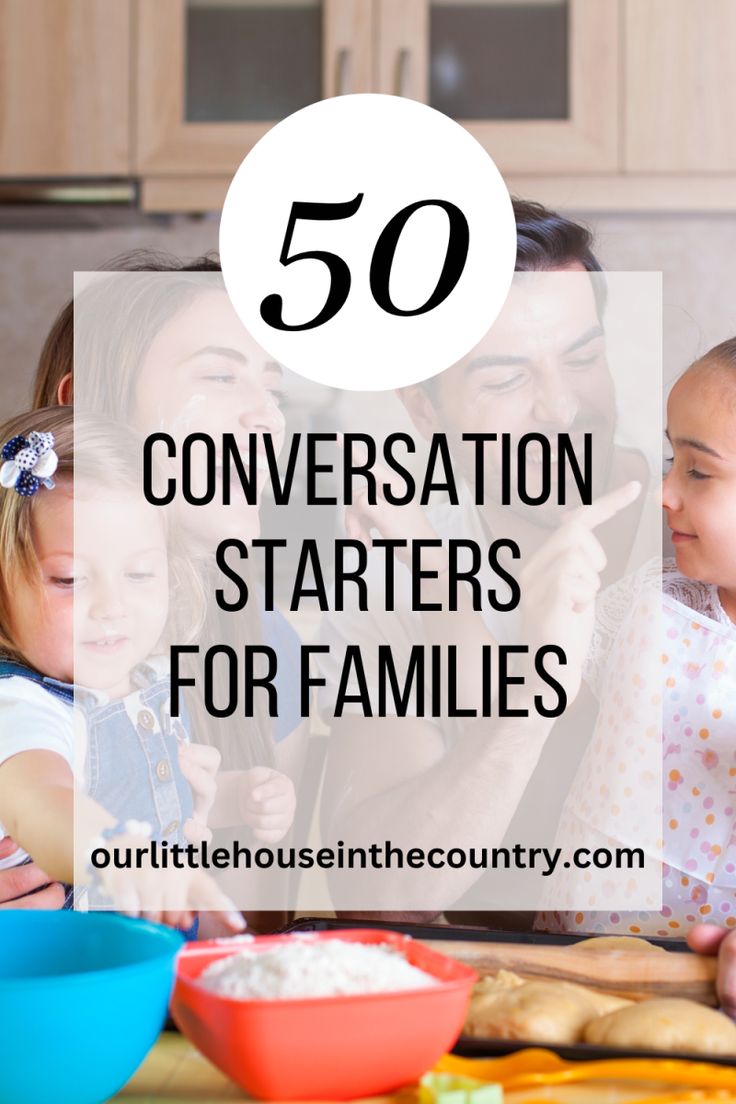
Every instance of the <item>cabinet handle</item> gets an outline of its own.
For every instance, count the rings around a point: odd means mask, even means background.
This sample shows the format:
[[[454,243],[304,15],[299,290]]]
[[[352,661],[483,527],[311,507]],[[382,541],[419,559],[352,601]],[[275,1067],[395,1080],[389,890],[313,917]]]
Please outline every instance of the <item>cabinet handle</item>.
[[[398,53],[396,67],[396,95],[404,97],[411,98],[411,51],[406,48],[402,48]]]
[[[0,181],[0,206],[27,205],[117,205],[135,206],[138,201],[138,188],[135,182],[123,179],[116,180],[56,179],[29,179],[18,178]]]
[[[351,73],[351,51],[345,47],[337,51],[336,60],[336,95],[342,95],[349,94],[352,86]]]

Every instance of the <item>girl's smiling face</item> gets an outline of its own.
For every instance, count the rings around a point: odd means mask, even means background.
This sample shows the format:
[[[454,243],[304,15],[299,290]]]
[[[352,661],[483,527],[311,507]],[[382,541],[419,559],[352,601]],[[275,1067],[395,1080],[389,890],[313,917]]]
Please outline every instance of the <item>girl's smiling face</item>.
[[[74,499],[70,487],[61,482],[55,490],[40,493],[33,505],[32,534],[41,577],[14,579],[11,594],[12,634],[19,651],[31,665],[49,677],[107,691],[114,699],[130,692],[130,671],[158,649],[166,623],[169,603],[167,546],[160,511],[124,488],[103,493],[82,486]]]
[[[663,485],[663,504],[672,536],[678,569],[686,576],[716,585],[729,593],[736,593],[736,548],[733,541],[736,528],[736,369],[707,360],[690,368],[671,390],[667,410],[667,434],[672,450],[671,466]]]

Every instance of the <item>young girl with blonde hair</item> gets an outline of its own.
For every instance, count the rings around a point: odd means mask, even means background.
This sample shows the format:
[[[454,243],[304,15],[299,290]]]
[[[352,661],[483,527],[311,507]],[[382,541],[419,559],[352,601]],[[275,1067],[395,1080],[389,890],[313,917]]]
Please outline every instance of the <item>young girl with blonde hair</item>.
[[[184,633],[184,626],[172,624],[171,608],[181,620],[197,616],[174,590],[192,594],[192,574],[186,574],[186,560],[172,554],[164,514],[140,495],[140,443],[129,433],[109,422],[81,417],[75,429],[71,408],[55,407],[17,416],[0,429],[0,710],[0,836],[11,836],[17,848],[1,862],[6,868],[33,859],[53,878],[69,885],[81,877],[80,856],[96,845],[139,846],[141,835],[182,844],[207,837],[206,818],[214,797],[218,752],[191,746],[185,720],[171,716],[164,649],[168,633]],[[176,926],[189,926],[196,905],[226,911],[231,929],[242,929],[242,918],[209,878],[198,870],[158,872],[154,880],[146,869],[105,873],[93,888],[91,903],[106,901],[134,914],[141,911]]]

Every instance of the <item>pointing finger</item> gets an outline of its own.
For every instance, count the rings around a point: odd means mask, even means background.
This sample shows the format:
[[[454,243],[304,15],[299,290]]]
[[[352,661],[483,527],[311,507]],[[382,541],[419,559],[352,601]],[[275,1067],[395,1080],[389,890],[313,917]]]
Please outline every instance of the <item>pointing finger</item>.
[[[589,505],[577,508],[567,515],[566,520],[578,522],[591,530],[609,520],[636,500],[641,492],[642,484],[638,481],[632,481],[602,496]]]

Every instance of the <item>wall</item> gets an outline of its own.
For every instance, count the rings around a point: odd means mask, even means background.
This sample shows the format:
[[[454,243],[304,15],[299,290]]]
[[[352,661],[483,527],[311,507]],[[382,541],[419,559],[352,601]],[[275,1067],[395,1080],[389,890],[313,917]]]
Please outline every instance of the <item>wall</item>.
[[[126,251],[144,248],[168,251],[183,257],[195,257],[217,248],[218,223],[216,219],[181,218],[171,219],[170,224],[140,219],[139,224],[100,229],[9,230],[0,232],[0,347],[2,351],[2,390],[0,394],[0,417],[5,417],[28,406],[37,359],[46,334],[58,311],[73,294],[73,272],[106,268],[106,262]]]
[[[736,219],[735,215],[627,216],[611,214],[587,220],[596,235],[597,250],[604,268],[623,270],[658,270],[663,272],[663,340],[665,380],[671,381],[694,359],[716,343],[736,333],[736,302],[733,295],[733,259],[736,254]]]

